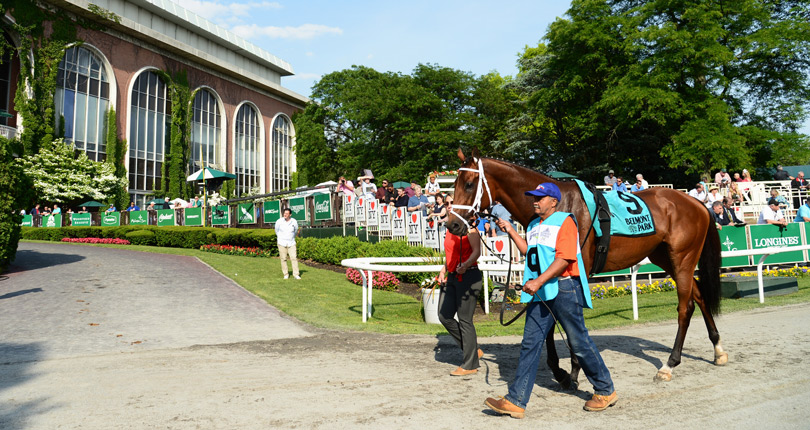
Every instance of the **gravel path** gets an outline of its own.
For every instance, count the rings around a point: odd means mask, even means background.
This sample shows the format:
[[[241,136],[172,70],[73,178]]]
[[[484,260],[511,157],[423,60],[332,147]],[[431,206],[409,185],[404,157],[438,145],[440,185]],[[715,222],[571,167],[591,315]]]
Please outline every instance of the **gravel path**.
[[[731,362],[725,367],[713,366],[711,344],[699,319],[694,322],[685,343],[683,360],[670,383],[653,383],[653,375],[669,353],[676,329],[675,322],[591,332],[615,380],[620,399],[616,406],[600,414],[581,410],[593,387],[581,375],[579,391],[562,391],[551,379],[543,364],[524,421],[490,415],[483,406],[484,397],[503,394],[515,370],[520,338],[512,336],[480,339],[485,355],[480,373],[463,379],[447,376],[460,360],[460,350],[446,337],[383,335],[316,330],[289,319],[194,258],[71,245],[22,243],[11,272],[0,279],[0,429],[54,429],[167,428],[171,429],[362,428],[458,429],[482,426],[503,428],[626,429],[721,427],[728,428],[810,428],[803,405],[810,388],[803,362],[810,353],[810,304],[723,315],[717,323]]]

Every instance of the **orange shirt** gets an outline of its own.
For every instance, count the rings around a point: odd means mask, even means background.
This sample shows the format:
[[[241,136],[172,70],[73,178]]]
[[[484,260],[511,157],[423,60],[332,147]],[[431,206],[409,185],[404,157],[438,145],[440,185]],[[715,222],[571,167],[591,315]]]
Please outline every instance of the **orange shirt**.
[[[563,277],[570,276],[575,277],[579,277],[579,270],[577,261],[578,241],[578,231],[575,223],[570,216],[565,219],[558,234],[556,243],[555,256],[566,260],[570,263],[560,276]]]

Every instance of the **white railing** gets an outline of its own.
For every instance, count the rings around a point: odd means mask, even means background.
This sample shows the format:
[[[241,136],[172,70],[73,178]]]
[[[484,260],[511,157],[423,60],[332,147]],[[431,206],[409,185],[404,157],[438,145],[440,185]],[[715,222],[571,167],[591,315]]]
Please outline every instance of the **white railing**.
[[[3,125],[0,125],[0,136],[10,140],[14,139],[16,136],[17,130],[16,128]]]
[[[366,322],[372,314],[373,271],[389,272],[432,273],[440,272],[443,265],[444,257],[369,257],[363,258],[344,259],[340,262],[342,266],[356,269],[360,272],[362,280],[362,321]],[[759,249],[728,251],[722,251],[722,258],[753,255],[761,255],[757,268],[759,295],[760,303],[764,303],[764,284],[762,272],[765,260],[768,256],[784,252],[810,250],[810,245],[787,247],[774,247]],[[489,311],[489,303],[488,284],[490,271],[504,272],[510,270],[510,264],[501,262],[499,258],[494,256],[483,256],[478,258],[478,267],[483,273],[484,309],[487,315]],[[638,307],[636,275],[641,265],[650,263],[650,259],[646,258],[631,268],[631,287],[632,303],[634,320],[638,320]],[[524,263],[511,263],[511,270],[522,273],[524,269]],[[409,266],[382,263],[423,263]],[[440,260],[442,264],[434,264]]]

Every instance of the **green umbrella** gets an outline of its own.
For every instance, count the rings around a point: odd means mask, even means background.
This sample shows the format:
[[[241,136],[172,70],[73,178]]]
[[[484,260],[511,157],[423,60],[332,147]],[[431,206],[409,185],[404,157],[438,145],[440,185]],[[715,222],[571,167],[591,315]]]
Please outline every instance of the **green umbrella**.
[[[146,203],[147,205],[151,203],[158,204],[162,203],[164,202],[164,198],[156,198],[151,200]]]
[[[100,203],[96,201],[89,201],[79,205],[79,207],[100,207],[107,206],[106,204]]]
[[[400,188],[406,188],[410,186],[410,182],[398,181],[396,182],[394,182],[393,185],[395,189]]]
[[[187,181],[200,181],[204,180],[221,178],[230,179],[236,179],[236,175],[229,173],[206,167],[195,172],[187,177]]]
[[[549,176],[555,179],[573,179],[578,177],[564,172],[558,171],[553,171],[548,173],[548,177]]]

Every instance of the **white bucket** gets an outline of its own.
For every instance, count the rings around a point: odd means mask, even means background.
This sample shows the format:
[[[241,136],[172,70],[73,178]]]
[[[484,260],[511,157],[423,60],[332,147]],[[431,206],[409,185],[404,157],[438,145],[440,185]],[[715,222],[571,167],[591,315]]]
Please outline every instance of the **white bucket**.
[[[429,324],[441,324],[438,315],[438,311],[440,291],[440,288],[428,289],[423,288],[421,291],[423,304],[425,322]]]

